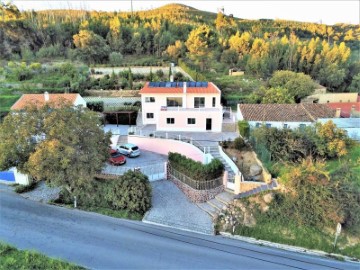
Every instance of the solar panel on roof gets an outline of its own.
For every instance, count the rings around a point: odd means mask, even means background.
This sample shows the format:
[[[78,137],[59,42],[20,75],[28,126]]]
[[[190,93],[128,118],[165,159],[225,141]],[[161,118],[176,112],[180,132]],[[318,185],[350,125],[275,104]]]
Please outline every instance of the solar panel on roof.
[[[149,87],[154,87],[154,83],[153,82],[149,82]]]
[[[188,86],[191,87],[195,87],[196,83],[194,82],[188,82]]]
[[[164,82],[160,82],[159,85],[159,87],[165,87],[166,85],[166,83]]]
[[[159,87],[159,82],[154,82],[154,87]]]
[[[184,82],[183,84],[183,82],[178,82],[177,85],[179,87],[183,87]]]
[[[201,82],[196,82],[196,86],[195,84],[196,87],[201,87]]]
[[[204,87],[208,87],[208,82],[201,82],[201,86]]]
[[[165,83],[166,87],[171,87],[171,82],[167,82]]]
[[[171,87],[177,87],[177,83],[175,82],[171,82]]]

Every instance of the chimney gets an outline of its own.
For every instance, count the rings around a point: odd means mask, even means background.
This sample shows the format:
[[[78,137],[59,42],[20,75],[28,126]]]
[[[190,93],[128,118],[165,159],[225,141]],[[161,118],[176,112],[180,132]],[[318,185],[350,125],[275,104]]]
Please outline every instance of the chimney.
[[[341,114],[341,108],[337,108],[335,114],[335,118],[340,118]]]
[[[183,84],[183,93],[186,93],[187,91],[187,84],[185,81]]]
[[[350,117],[352,117],[353,116],[355,112],[355,107],[357,106],[353,105],[351,106]]]
[[[170,82],[174,82],[174,76],[172,75],[170,75]]]
[[[46,92],[44,92],[44,96],[45,102],[48,102],[49,100],[49,94],[46,90]]]

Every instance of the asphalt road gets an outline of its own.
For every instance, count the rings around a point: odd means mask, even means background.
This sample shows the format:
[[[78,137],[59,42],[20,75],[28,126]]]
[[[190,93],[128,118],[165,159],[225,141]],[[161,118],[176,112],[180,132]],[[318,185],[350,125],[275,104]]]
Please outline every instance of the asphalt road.
[[[355,269],[359,270],[359,264],[337,261],[244,243],[239,241],[216,236],[209,236],[187,232],[130,221],[117,219],[105,216],[43,204],[27,200],[11,192],[0,189],[0,240],[10,243],[22,249],[33,249],[52,257],[61,258],[89,268],[104,269],[127,269],[131,268],[152,269]]]

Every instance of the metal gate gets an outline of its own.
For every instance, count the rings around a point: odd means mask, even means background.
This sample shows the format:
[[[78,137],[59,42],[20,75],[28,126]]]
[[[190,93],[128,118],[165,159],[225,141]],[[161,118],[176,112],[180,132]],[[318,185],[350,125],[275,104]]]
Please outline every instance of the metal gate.
[[[139,171],[141,172],[149,178],[149,181],[153,181],[165,179],[166,177],[166,162],[156,162],[158,163],[153,163],[139,167],[113,166],[108,165],[103,171],[103,173],[108,174],[117,175],[121,175],[125,174],[128,170],[135,171]]]

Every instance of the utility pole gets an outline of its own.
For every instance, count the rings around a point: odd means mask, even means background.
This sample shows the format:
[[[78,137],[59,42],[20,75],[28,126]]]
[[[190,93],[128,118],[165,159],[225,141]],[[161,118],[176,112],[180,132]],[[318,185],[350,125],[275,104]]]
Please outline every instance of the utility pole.
[[[133,17],[133,4],[132,0],[131,1],[131,17]]]

